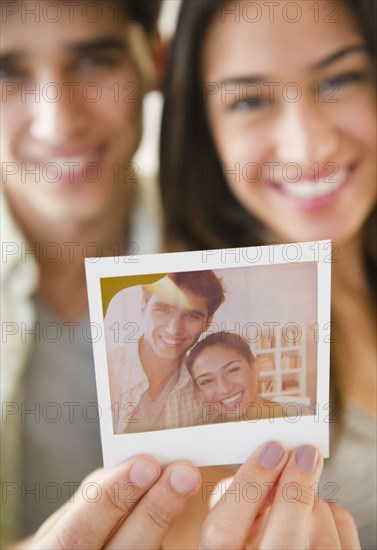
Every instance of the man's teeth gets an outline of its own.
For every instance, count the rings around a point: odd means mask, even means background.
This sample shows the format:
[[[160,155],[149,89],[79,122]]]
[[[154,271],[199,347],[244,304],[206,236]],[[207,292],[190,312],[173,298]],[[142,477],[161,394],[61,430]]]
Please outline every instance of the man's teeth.
[[[293,197],[304,199],[308,199],[326,196],[341,187],[348,175],[348,170],[341,170],[334,174],[314,181],[310,180],[302,180],[296,183],[282,182],[281,187],[283,191]]]
[[[162,337],[162,339],[166,344],[171,345],[177,345],[181,344],[182,340],[171,339],[164,337]]]
[[[241,392],[237,394],[236,395],[226,399],[224,399],[220,402],[225,405],[230,405],[238,401],[240,398],[242,394],[242,392]]]
[[[63,168],[71,166],[75,167],[79,165],[84,166],[89,163],[94,161],[94,155],[92,151],[90,154],[88,154],[72,157],[74,156],[66,157],[56,157],[49,159],[48,163],[53,163],[57,164]]]
[[[98,154],[92,150],[84,154],[73,156],[59,156],[49,158],[45,166],[55,166],[55,170],[57,170],[60,177],[67,178],[72,178],[72,181],[78,176],[84,175],[84,170],[88,169],[91,165],[95,164],[98,158]],[[45,165],[41,163],[42,167]]]

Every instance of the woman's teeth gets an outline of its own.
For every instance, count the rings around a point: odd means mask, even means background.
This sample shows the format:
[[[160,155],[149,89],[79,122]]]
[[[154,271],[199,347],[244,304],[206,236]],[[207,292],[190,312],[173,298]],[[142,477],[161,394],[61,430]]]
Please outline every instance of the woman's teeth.
[[[242,392],[239,393],[229,398],[225,399],[224,398],[221,402],[222,404],[227,406],[237,402],[240,398],[242,394]]]
[[[326,196],[332,193],[342,186],[348,176],[349,170],[339,170],[337,173],[323,178],[319,178],[315,181],[309,180],[301,180],[300,182],[294,183],[284,182],[280,184],[281,189],[287,194],[295,198],[304,199],[313,199]]]

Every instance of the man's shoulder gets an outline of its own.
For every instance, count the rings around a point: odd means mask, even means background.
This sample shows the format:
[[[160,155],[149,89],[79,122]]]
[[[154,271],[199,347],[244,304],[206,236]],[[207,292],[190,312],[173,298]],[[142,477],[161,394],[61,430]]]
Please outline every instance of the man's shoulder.
[[[138,349],[138,342],[130,342],[120,347],[112,349],[107,356],[108,370],[111,394],[114,399],[115,395],[127,393],[138,387],[145,386],[146,376],[141,364]]]
[[[108,365],[109,369],[119,366],[123,365],[130,362],[140,361],[138,351],[138,342],[130,342],[126,344],[112,349],[107,353],[107,357]]]
[[[17,280],[18,291],[17,295],[23,296],[27,294],[31,295],[37,287],[39,278],[39,270],[34,255],[25,253],[30,247],[18,221],[12,212],[3,188],[0,192],[0,209],[1,239],[2,245],[0,253],[1,263],[2,267],[1,272],[1,283],[2,287],[7,283],[11,283],[15,280]],[[22,290],[20,294],[19,290],[22,284]]]
[[[188,394],[193,394],[195,384],[194,384],[193,380],[188,371],[184,361],[183,361],[180,367],[180,372],[178,380],[173,391],[181,395]]]
[[[181,378],[181,384],[176,390],[176,394],[179,400],[183,400],[192,403],[193,407],[197,406],[201,407],[203,400],[199,391],[191,376],[187,372],[187,377],[183,377],[183,381]]]

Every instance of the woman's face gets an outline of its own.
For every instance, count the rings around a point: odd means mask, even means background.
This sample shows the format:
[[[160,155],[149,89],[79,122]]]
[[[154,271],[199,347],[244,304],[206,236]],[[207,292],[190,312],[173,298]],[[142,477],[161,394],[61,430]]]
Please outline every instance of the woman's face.
[[[276,3],[232,1],[218,12],[205,37],[202,54],[203,93],[210,127],[229,187],[242,205],[270,229],[271,236],[277,240],[315,240],[331,238],[339,244],[348,240],[357,234],[376,202],[376,109],[372,62],[365,48],[364,40],[344,2],[288,2],[284,0]]]
[[[243,355],[231,347],[225,345],[219,344],[205,348],[197,357],[192,366],[192,374],[205,402],[216,403],[221,407],[226,409],[235,410],[238,406],[241,413],[244,407],[255,401],[257,394],[257,383],[253,369]]]

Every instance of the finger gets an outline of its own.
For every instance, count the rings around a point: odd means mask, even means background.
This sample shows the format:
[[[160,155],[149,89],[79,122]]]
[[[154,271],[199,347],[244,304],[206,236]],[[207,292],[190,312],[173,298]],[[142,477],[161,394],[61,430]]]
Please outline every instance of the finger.
[[[285,468],[279,480],[274,499],[266,524],[260,547],[267,549],[280,549],[305,548],[309,518],[314,504],[315,490],[323,465],[323,459],[315,448],[308,445],[299,447],[291,455]]]
[[[199,470],[190,463],[181,461],[171,464],[164,470],[160,478],[137,505],[130,516],[126,519],[105,547],[112,550],[158,549],[163,541],[175,520],[183,511],[190,499],[199,491],[201,484],[201,478]]]
[[[40,527],[35,534],[35,540],[39,540],[46,536],[52,529],[56,525],[69,509],[72,505],[72,502],[68,501],[50,516],[44,522]]]
[[[264,531],[265,526],[269,512],[269,506],[263,509],[258,515],[253,523],[247,540],[245,546],[245,550],[254,550],[260,546],[260,541]]]
[[[310,515],[308,533],[308,549],[325,550],[337,550],[341,549],[341,544],[333,515],[328,504],[322,500],[320,500],[314,504],[312,514]]]
[[[87,478],[77,491],[77,499],[63,514],[48,534],[38,541],[38,549],[89,549],[87,550],[102,548],[105,542],[119,523],[123,520],[138,501],[158,478],[161,472],[159,465],[153,458],[145,455],[140,455],[129,460],[108,472],[102,472],[94,481]]]
[[[233,481],[233,476],[221,479],[216,485],[215,483],[216,490],[212,492],[209,499],[208,506],[209,510],[211,510],[223,496],[226,492],[226,491],[230,486]]]
[[[269,442],[257,451],[241,466],[228,489],[208,515],[203,526],[200,542],[200,548],[206,549],[227,548],[244,548],[250,533],[250,527],[259,513],[262,509],[288,458],[288,452],[276,442]]]
[[[346,549],[359,550],[361,547],[357,528],[355,523],[351,515],[347,511],[340,507],[334,504],[330,504],[330,509],[332,513],[335,523],[340,540],[341,546],[342,549]]]
[[[101,468],[96,470],[84,479],[77,491],[73,494],[69,500],[52,514],[47,519],[41,526],[38,530],[35,535],[35,539],[39,539],[43,538],[46,534],[50,532],[52,528],[56,525],[67,511],[72,507],[74,502],[81,500],[81,489],[86,483],[91,482],[95,482],[100,483],[100,482],[104,475],[104,470]]]

